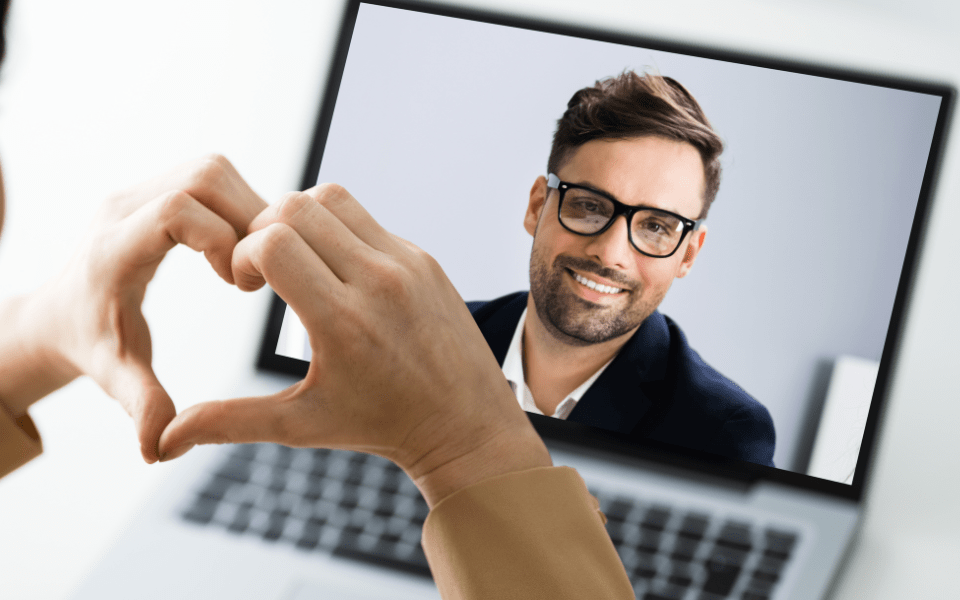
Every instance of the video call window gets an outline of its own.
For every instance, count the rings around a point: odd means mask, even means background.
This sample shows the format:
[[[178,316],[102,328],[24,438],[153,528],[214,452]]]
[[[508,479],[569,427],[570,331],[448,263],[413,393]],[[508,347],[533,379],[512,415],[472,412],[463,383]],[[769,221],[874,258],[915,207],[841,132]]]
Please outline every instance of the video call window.
[[[415,243],[437,259],[466,302],[513,301],[509,326],[499,322],[494,336],[509,354],[524,297],[510,296],[531,289],[531,252],[536,246],[524,222],[539,179],[547,185],[543,232],[583,237],[579,250],[547,249],[547,280],[560,273],[618,283],[585,265],[590,229],[630,217],[628,247],[646,261],[672,260],[647,256],[677,242],[680,253],[703,232],[702,245],[684,276],[670,279],[653,316],[645,319],[632,343],[634,372],[641,363],[670,373],[670,384],[638,383],[649,407],[629,403],[637,394],[618,357],[587,388],[566,418],[609,429],[663,437],[681,429],[684,414],[694,432],[675,442],[693,448],[708,438],[729,438],[717,452],[743,452],[742,459],[849,483],[888,330],[942,100],[939,96],[794,72],[363,4],[357,18],[317,181],[342,183],[386,229]],[[547,165],[555,132],[574,92],[631,71],[641,78],[661,76],[679,83],[700,108],[721,143],[719,189],[704,221],[688,201],[688,173],[675,161],[621,175],[621,155],[599,153],[551,174]],[[590,290],[571,300],[574,285],[557,278],[555,302],[570,304],[567,319],[577,325],[584,298],[611,304],[617,286],[574,280]],[[310,346],[296,316],[287,308],[276,354],[309,361]],[[809,427],[829,412],[830,448],[817,448]],[[654,284],[639,275],[622,283],[636,296]],[[660,161],[675,147],[663,144],[645,149]],[[605,386],[614,403],[598,409],[597,388]],[[829,394],[839,388],[859,390],[837,400]],[[628,215],[622,212],[638,205],[649,209]],[[553,260],[557,253],[575,256],[567,262]],[[715,393],[713,405],[700,397]],[[562,191],[567,213],[558,207]]]

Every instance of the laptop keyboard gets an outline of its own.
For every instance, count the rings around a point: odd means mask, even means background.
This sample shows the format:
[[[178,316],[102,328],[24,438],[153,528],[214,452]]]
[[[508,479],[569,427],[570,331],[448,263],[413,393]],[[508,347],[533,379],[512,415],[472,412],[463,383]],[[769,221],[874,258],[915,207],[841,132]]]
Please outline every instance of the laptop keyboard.
[[[184,519],[195,524],[222,528],[239,535],[256,536],[273,543],[289,544],[305,551],[320,551],[429,577],[430,571],[420,544],[421,530],[429,509],[413,483],[396,465],[379,457],[351,452],[320,449],[294,449],[269,443],[233,446],[200,487],[181,514]],[[608,519],[607,528],[640,600],[770,600],[799,537],[796,532],[782,527],[759,527],[745,520],[721,519],[704,512],[684,510],[592,489]]]

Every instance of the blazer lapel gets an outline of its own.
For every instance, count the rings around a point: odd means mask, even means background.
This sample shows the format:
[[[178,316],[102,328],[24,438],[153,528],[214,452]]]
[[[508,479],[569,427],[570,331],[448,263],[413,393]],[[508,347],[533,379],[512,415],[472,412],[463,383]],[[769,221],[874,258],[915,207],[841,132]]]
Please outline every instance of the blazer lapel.
[[[670,346],[670,335],[666,320],[657,310],[653,312],[624,346],[609,366],[585,393],[569,416],[568,420],[623,433],[632,433],[644,417],[655,415],[664,395],[658,392],[667,371]],[[520,318],[527,303],[528,292],[518,292],[487,303],[469,303],[473,316],[501,367]]]
[[[582,397],[569,416],[568,420],[623,433],[631,433],[651,410],[659,405],[661,396],[657,390],[666,373],[670,346],[669,332],[665,319],[659,312],[655,311],[646,320],[620,351],[613,361]]]
[[[527,292],[518,292],[481,305],[475,310],[471,310],[474,318],[498,362],[502,366],[520,318],[527,303]]]

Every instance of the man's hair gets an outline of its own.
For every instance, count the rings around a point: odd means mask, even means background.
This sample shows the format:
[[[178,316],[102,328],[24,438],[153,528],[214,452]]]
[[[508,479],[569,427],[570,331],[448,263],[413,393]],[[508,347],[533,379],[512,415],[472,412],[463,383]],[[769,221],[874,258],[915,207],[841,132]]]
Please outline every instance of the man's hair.
[[[626,139],[644,136],[658,136],[691,144],[699,151],[704,168],[705,182],[702,211],[698,218],[705,218],[719,188],[721,167],[719,157],[723,150],[723,143],[711,126],[699,104],[683,86],[672,78],[649,73],[638,75],[632,71],[625,71],[619,76],[606,78],[576,92],[568,103],[568,107],[558,122],[548,162],[548,172],[555,173],[583,144],[596,139]]]

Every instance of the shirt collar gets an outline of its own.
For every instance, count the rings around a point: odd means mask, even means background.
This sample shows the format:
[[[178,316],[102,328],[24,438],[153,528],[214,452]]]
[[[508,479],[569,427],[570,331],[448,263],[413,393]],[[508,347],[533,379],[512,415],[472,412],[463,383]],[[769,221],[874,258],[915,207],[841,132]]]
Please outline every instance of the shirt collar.
[[[522,353],[523,332],[527,313],[526,307],[520,317],[502,366],[503,373],[514,391],[520,405],[525,411],[540,414],[544,414],[536,405],[531,392],[525,382]],[[553,417],[561,419],[566,419],[575,407],[583,395],[610,364],[614,360],[611,359],[581,385],[574,390],[558,405]]]

